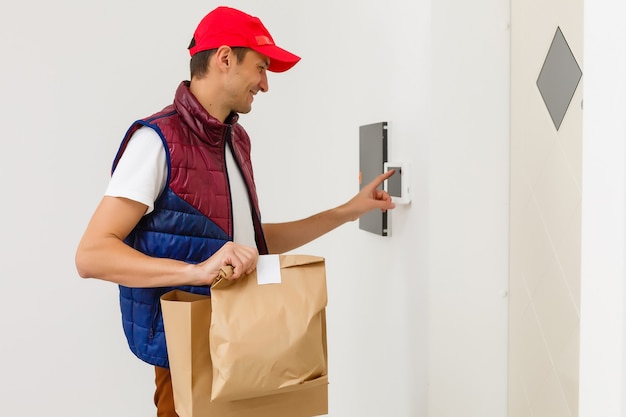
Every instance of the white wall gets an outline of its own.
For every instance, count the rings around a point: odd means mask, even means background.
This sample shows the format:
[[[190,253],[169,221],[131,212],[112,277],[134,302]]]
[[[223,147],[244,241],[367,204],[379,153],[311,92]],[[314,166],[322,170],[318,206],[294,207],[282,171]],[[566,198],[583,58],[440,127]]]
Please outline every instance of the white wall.
[[[601,0],[585,2],[585,43],[583,143],[583,177],[581,295],[580,417],[622,417],[626,415],[626,370],[625,349],[626,312],[624,304],[626,294],[624,257],[625,253],[625,207],[626,186],[625,177],[626,149],[624,145],[626,138],[626,30],[623,24],[626,13],[626,4],[622,1]]]
[[[381,238],[359,230],[353,222],[298,251],[326,256],[329,284],[330,411],[333,416],[503,416],[506,409],[506,313],[508,180],[508,1],[500,0],[401,1],[345,3],[331,2],[248,1],[224,2],[262,17],[278,41],[304,58],[290,73],[270,75],[270,93],[256,98],[253,112],[240,119],[253,138],[253,157],[265,221],[290,220],[339,204],[358,190],[358,125],[386,120],[391,123],[390,158],[412,164],[413,203],[392,213],[392,237]],[[4,360],[3,409],[14,415],[34,416],[61,413],[67,416],[152,416],[152,371],[128,352],[120,327],[115,285],[78,279],[73,262],[75,246],[106,185],[111,160],[128,123],[168,104],[179,81],[187,77],[187,45],[197,21],[217,3],[116,1],[101,4],[61,0],[57,2],[15,3],[0,6],[0,48],[5,51],[0,79],[0,124],[6,156],[0,168],[4,191],[0,224],[3,237],[0,272],[6,287],[0,294],[1,356]]]
[[[429,312],[430,318],[429,349],[429,417],[493,417],[506,415],[506,337],[508,300],[503,296],[508,286],[509,112],[509,1],[433,1],[431,16],[431,100],[428,104],[431,110],[429,142],[429,241]]]

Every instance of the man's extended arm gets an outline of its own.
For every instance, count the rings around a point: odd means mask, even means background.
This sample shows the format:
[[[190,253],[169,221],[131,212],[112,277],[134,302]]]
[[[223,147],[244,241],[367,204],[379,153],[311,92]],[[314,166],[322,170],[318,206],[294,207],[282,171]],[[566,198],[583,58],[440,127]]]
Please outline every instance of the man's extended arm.
[[[395,205],[387,193],[376,188],[386,179],[393,175],[394,171],[392,170],[380,175],[366,186],[349,201],[339,206],[300,220],[282,223],[269,223],[263,225],[266,240],[270,253],[283,253],[301,246],[327,233],[348,221],[354,221],[367,212],[377,209],[382,211],[393,209]]]

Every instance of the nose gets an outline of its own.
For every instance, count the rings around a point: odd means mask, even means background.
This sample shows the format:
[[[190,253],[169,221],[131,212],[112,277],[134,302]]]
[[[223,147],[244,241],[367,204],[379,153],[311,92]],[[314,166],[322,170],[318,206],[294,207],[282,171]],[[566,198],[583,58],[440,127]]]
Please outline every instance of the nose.
[[[261,75],[261,79],[259,83],[259,87],[260,91],[265,92],[269,91],[269,87],[267,75],[266,71],[263,71]]]

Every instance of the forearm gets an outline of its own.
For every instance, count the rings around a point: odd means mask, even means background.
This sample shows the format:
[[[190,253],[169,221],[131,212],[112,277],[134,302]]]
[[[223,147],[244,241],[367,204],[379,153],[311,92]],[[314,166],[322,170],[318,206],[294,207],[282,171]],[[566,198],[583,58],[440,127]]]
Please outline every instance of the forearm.
[[[283,253],[299,247],[314,240],[347,222],[355,219],[355,213],[351,212],[346,204],[330,209],[300,220],[282,223],[268,223],[263,225],[264,232],[266,240],[270,253]]]
[[[150,257],[130,247],[115,237],[101,239],[95,243],[88,244],[81,242],[76,253],[76,264],[79,275],[84,278],[96,278],[130,287],[158,287],[188,285],[200,285],[204,284],[194,265],[171,259]]]

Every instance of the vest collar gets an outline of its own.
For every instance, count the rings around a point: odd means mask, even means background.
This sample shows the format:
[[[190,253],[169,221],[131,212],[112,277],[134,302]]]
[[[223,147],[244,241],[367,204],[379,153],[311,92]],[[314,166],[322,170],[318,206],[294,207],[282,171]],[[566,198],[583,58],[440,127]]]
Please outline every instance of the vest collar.
[[[225,133],[230,126],[237,123],[239,116],[236,112],[232,112],[223,123],[209,114],[202,106],[189,89],[190,81],[183,81],[177,88],[174,101],[174,106],[181,119],[198,138],[207,143],[216,146],[223,143]]]

